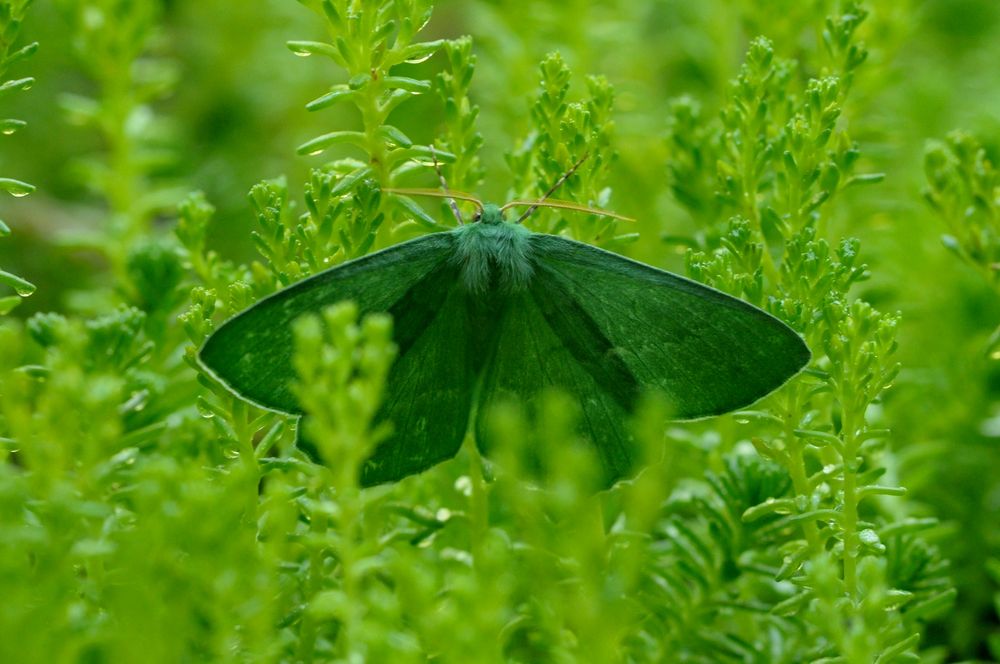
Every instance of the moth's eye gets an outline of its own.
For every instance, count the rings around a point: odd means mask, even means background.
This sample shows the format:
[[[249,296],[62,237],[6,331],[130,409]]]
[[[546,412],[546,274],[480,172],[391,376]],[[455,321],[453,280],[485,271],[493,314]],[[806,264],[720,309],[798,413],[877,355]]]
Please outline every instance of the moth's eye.
[[[473,216],[472,220],[474,221],[472,222],[479,222],[481,219],[481,214],[480,212],[476,212]]]

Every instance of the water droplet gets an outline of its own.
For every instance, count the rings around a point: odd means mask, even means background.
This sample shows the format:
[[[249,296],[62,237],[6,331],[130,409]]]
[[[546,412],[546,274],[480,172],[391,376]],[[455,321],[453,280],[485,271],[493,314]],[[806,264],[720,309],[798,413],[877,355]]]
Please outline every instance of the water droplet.
[[[30,190],[18,189],[16,190],[8,191],[11,195],[17,198],[22,198],[30,194]]]
[[[29,285],[19,285],[15,287],[15,292],[21,297],[28,297],[32,295],[36,290],[33,285],[27,284]]]
[[[316,150],[308,153],[308,156],[316,156],[321,154],[325,150],[321,149]]]
[[[406,63],[411,64],[419,64],[424,62],[430,59],[434,54],[434,52],[431,52],[425,55],[418,56],[405,60]]]
[[[296,56],[301,57],[309,57],[313,54],[309,51],[304,49],[296,49],[291,52]]]
[[[467,497],[472,495],[472,491],[473,487],[471,478],[463,475],[456,480],[454,486],[459,493]]]
[[[14,134],[16,130],[16,128],[8,125],[9,126],[4,126],[2,130],[0,130],[0,132],[4,135],[9,135],[7,136]]]
[[[437,521],[441,522],[445,522],[450,519],[452,514],[450,510],[446,508],[442,508],[436,511],[435,517]]]

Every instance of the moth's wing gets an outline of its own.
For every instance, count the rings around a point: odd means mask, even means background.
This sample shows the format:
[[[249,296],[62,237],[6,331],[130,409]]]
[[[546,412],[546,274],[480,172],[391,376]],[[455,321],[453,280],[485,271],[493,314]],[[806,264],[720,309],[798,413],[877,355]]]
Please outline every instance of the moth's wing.
[[[362,467],[361,484],[368,486],[396,480],[422,471],[457,454],[467,430],[479,363],[481,330],[474,323],[470,298],[459,277],[459,266],[447,260],[427,276],[390,310],[394,318],[395,338],[399,351],[388,378],[382,405],[376,420],[391,422],[391,432]]]
[[[472,335],[464,289],[459,288],[458,267],[452,262],[453,238],[447,232],[419,238],[324,271],[259,302],[222,325],[208,340],[200,353],[200,362],[238,394],[268,408],[294,414],[301,412],[293,393],[292,338],[291,323],[300,316],[345,299],[353,299],[362,315],[382,311],[392,314],[397,357],[388,375],[382,405],[375,421],[390,423],[392,433],[382,441],[362,469],[361,482],[366,485],[396,480],[429,467],[456,454],[466,433],[474,383]],[[301,426],[299,444],[315,457],[318,445],[302,436]]]
[[[492,353],[486,361],[479,396],[475,426],[477,444],[486,455],[495,444],[491,438],[490,415],[494,405],[507,399],[530,400],[545,389],[554,387],[566,392],[579,403],[581,410],[581,430],[594,444],[608,484],[628,473],[632,465],[633,447],[628,425],[629,413],[638,391],[638,384],[625,366],[609,349],[607,341],[578,304],[548,289],[549,284],[535,278],[527,290],[510,295],[498,319]]]
[[[609,352],[618,357],[641,388],[656,388],[668,397],[676,419],[691,419],[724,413],[751,404],[777,388],[805,366],[811,354],[799,335],[778,319],[747,303],[693,281],[572,240],[537,233],[532,237],[536,284],[548,283],[548,290],[576,303],[608,342]]]
[[[356,303],[361,314],[389,311],[431,273],[445,264],[452,254],[453,238],[448,232],[424,236],[348,262],[315,275],[261,300],[224,323],[209,337],[199,353],[200,362],[211,373],[242,397],[267,408],[293,414],[301,412],[292,390],[294,382],[292,322],[303,314],[315,313],[336,302],[349,299]]]

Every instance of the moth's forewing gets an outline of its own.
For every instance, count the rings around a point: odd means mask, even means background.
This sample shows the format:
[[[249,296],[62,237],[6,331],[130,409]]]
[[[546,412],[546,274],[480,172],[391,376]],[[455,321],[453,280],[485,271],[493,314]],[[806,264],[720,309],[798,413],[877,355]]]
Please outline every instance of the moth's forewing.
[[[447,232],[424,236],[342,264],[308,278],[261,300],[222,324],[206,341],[198,354],[201,365],[239,396],[266,408],[294,414],[302,413],[293,392],[295,373],[292,363],[293,346],[292,323],[303,314],[316,313],[339,301],[354,300],[361,315],[388,311],[433,269],[445,262],[452,254],[453,240]]]
[[[533,237],[536,261],[536,279],[546,281],[572,298],[606,340],[639,385],[659,390],[668,397],[678,419],[691,419],[716,415],[749,405],[778,388],[807,364],[811,354],[800,336],[786,324],[755,306],[696,282],[576,241],[539,234]]]

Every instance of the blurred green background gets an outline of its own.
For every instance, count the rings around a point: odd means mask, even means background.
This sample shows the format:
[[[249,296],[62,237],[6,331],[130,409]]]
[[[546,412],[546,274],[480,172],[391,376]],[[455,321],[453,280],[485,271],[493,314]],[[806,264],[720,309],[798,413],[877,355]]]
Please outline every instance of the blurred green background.
[[[881,406],[892,429],[896,480],[911,492],[899,510],[941,518],[948,530],[939,542],[951,562],[960,600],[948,619],[933,626],[932,642],[949,643],[955,658],[986,657],[986,636],[997,629],[997,580],[987,575],[987,561],[1000,555],[1000,361],[990,357],[990,337],[1000,320],[999,290],[942,245],[943,221],[924,200],[926,144],[959,127],[978,137],[994,164],[1000,160],[1000,8],[996,0],[882,0],[865,3],[871,14],[861,30],[871,55],[854,82],[843,120],[861,147],[864,172],[885,172],[882,184],[849,190],[834,208],[833,236],[857,235],[872,276],[859,293],[882,310],[899,310],[901,375]],[[529,101],[538,84],[537,62],[557,49],[575,72],[574,93],[583,92],[583,74],[603,74],[616,89],[616,162],[611,179],[614,210],[637,217],[641,239],[626,251],[645,261],[683,271],[683,255],[661,237],[691,234],[697,226],[672,198],[667,182],[666,112],[671,98],[690,94],[709,115],[720,107],[752,36],[767,35],[781,56],[801,58],[807,77],[822,26],[815,21],[836,3],[819,0],[611,0],[607,1],[441,0],[425,35],[427,39],[470,34],[479,60],[472,88],[484,140],[482,197],[503,201],[514,181],[503,159],[529,130]],[[357,124],[349,109],[308,113],[303,106],[342,76],[319,57],[299,61],[283,45],[290,39],[322,39],[315,17],[291,0],[169,0],[148,54],[170,70],[173,82],[155,103],[156,121],[147,130],[164,155],[152,172],[154,186],[178,200],[187,191],[202,190],[219,211],[210,244],[228,258],[244,259],[251,254],[249,188],[261,179],[285,175],[297,199],[310,169],[326,159],[296,156],[294,147],[319,133]],[[0,144],[0,174],[32,182],[39,190],[28,199],[0,199],[0,215],[15,232],[0,244],[0,266],[35,282],[39,291],[14,312],[17,317],[80,306],[73,294],[111,279],[99,253],[79,246],[79,236],[106,223],[106,211],[81,178],[86,158],[105,149],[93,132],[75,125],[65,109],[66,94],[93,94],[95,84],[77,53],[65,3],[39,1],[32,9],[22,33],[41,44],[40,52],[11,73],[38,79],[32,91],[3,99],[3,115],[26,119],[29,126]],[[435,97],[427,94],[393,119],[417,142],[429,142],[441,112]],[[439,57],[410,68],[427,76],[440,69]],[[155,222],[166,227],[173,219],[165,211]]]

